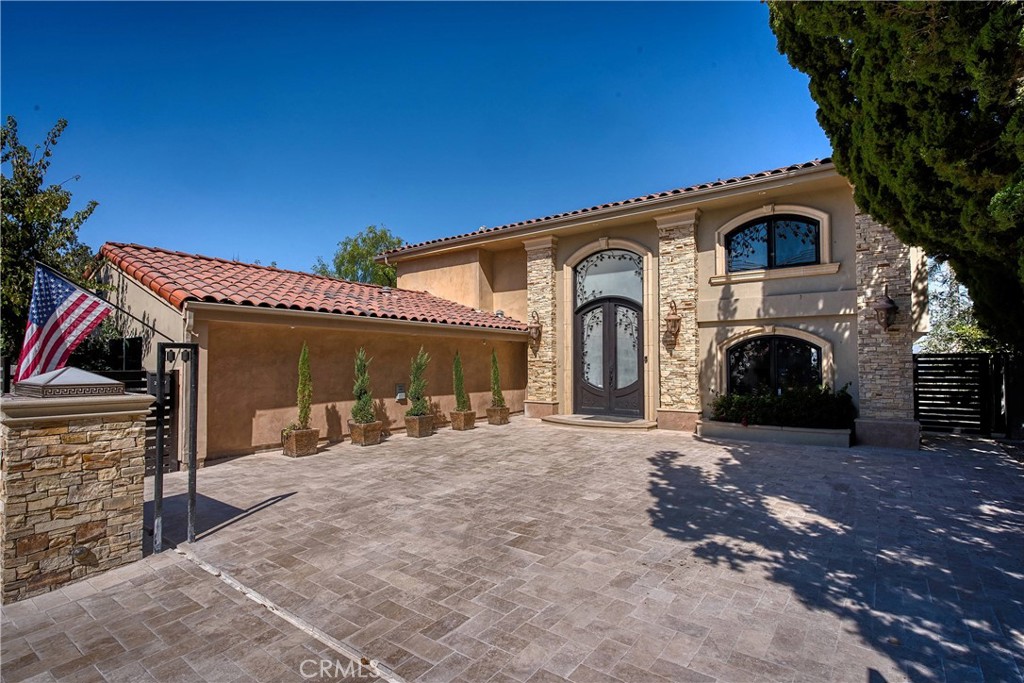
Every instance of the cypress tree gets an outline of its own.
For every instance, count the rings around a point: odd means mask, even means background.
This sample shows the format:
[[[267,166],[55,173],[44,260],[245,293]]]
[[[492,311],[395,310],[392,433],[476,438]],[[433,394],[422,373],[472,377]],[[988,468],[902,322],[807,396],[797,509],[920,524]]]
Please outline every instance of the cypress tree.
[[[496,353],[496,349],[492,349],[491,366],[491,389],[492,395],[491,406],[495,408],[502,408],[506,406],[504,397],[501,388],[499,367]]]
[[[470,411],[471,405],[469,397],[465,389],[463,366],[459,352],[456,352],[453,364],[453,386],[456,403],[456,410],[460,412],[465,412]]]
[[[425,371],[430,359],[422,346],[417,355],[412,359],[410,371],[410,381],[407,395],[410,402],[410,408],[406,411],[406,415],[412,417],[426,416],[429,412],[429,406],[426,396],[427,381],[424,376]]]
[[[355,358],[355,378],[353,390],[355,401],[351,413],[353,422],[360,424],[366,424],[376,421],[373,408],[368,367],[372,359],[367,359],[364,348],[360,347]]]
[[[297,394],[298,418],[298,429],[309,429],[311,412],[312,386],[308,347],[304,341],[300,356],[298,366],[298,372],[299,376]]]

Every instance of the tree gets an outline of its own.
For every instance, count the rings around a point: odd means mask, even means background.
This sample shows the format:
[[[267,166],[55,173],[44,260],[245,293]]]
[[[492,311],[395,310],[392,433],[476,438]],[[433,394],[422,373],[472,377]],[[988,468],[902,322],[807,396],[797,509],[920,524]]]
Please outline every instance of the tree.
[[[359,424],[367,424],[375,421],[368,369],[371,359],[367,359],[364,347],[360,347],[355,358],[355,377],[353,391],[355,402],[351,410],[352,422]]]
[[[491,407],[498,408],[502,408],[506,407],[505,401],[501,387],[499,366],[496,351],[496,349],[492,349],[491,366],[491,390],[492,394]]]
[[[310,422],[313,387],[312,383],[308,347],[304,341],[300,354],[298,365],[297,403],[298,411],[298,429],[306,430],[310,428]]]
[[[0,134],[0,161],[3,171],[0,187],[0,202],[2,206],[2,225],[0,229],[0,346],[5,357],[17,358],[22,342],[30,304],[35,261],[42,262],[60,271],[79,284],[83,284],[83,274],[92,262],[92,250],[78,240],[78,230],[98,205],[95,201],[88,202],[86,207],[67,216],[72,194],[63,186],[70,180],[79,180],[77,175],[61,183],[45,186],[45,177],[50,165],[54,147],[67,126],[67,121],[61,118],[46,136],[44,142],[30,149],[19,141],[17,122],[13,116],[8,116]]]
[[[421,417],[429,414],[429,403],[426,397],[427,380],[424,375],[430,358],[422,346],[418,353],[411,361],[410,374],[410,381],[407,396],[411,406],[406,412],[407,416]]]
[[[456,411],[463,412],[468,412],[471,408],[471,402],[465,387],[463,366],[459,352],[457,351],[454,357],[453,368],[453,391],[456,402]]]
[[[1006,347],[990,337],[978,325],[973,313],[973,305],[966,288],[958,279],[948,263],[931,260],[929,264],[929,299],[928,304],[930,329],[920,344],[922,351],[929,353],[966,353],[1007,351]]]
[[[1024,343],[1024,5],[1013,2],[953,3],[796,3],[769,1],[770,21],[780,50],[794,67],[809,75],[811,95],[818,105],[818,121],[832,142],[836,168],[854,184],[857,206],[890,227],[903,242],[923,247],[930,256],[949,261],[970,292],[978,322],[993,335],[1011,344]]]
[[[370,225],[360,232],[339,242],[330,267],[320,256],[313,268],[313,272],[317,274],[351,281],[390,286],[395,286],[397,281],[395,268],[389,265],[377,263],[373,259],[380,253],[400,247],[405,244],[403,238],[393,235],[386,226]]]

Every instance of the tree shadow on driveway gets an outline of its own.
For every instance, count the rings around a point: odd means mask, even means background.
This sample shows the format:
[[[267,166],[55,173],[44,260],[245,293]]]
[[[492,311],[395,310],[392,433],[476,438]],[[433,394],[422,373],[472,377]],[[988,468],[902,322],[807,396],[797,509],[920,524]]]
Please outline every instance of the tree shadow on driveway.
[[[939,440],[929,452],[789,448],[773,445],[714,442],[729,454],[712,464],[670,449],[652,455],[649,489],[655,501],[649,512],[654,527],[680,541],[704,564],[727,571],[733,581],[742,582],[745,574],[756,573],[781,589],[768,606],[784,613],[786,599],[799,601],[803,614],[827,611],[844,625],[828,664],[862,682],[891,680],[857,660],[858,647],[883,655],[911,681],[1020,681],[1024,665],[1024,468],[984,441]],[[813,624],[804,632],[777,630],[766,657],[782,665],[798,654]]]

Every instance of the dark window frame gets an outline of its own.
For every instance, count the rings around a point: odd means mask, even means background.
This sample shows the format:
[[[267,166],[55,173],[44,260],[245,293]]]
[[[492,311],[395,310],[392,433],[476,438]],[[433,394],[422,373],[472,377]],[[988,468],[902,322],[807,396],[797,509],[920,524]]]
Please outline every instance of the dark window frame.
[[[747,272],[759,270],[772,270],[817,265],[821,263],[821,220],[800,214],[774,214],[767,216],[763,216],[749,220],[732,230],[726,235],[724,240],[726,272],[730,273]],[[785,221],[798,221],[814,226],[814,260],[805,262],[779,265],[775,263],[776,258],[775,229],[776,223]],[[735,236],[752,227],[762,223],[766,224],[767,247],[766,266],[736,270],[730,266],[732,250],[732,241]]]
[[[727,384],[727,392],[731,394],[735,393],[732,365],[733,352],[750,343],[768,341],[770,345],[769,356],[769,369],[770,383],[767,387],[772,395],[779,395],[779,383],[778,342],[781,340],[786,342],[805,345],[817,351],[817,372],[819,380],[819,385],[824,382],[823,367],[823,351],[821,346],[801,338],[787,335],[757,335],[738,342],[729,347],[726,352],[725,365]]]

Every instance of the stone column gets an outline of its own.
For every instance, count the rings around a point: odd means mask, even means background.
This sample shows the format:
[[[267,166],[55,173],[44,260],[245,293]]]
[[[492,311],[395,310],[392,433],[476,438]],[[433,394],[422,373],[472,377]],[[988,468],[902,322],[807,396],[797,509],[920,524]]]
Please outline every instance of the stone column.
[[[527,397],[523,404],[526,417],[539,418],[558,413],[557,355],[555,347],[563,332],[556,327],[557,302],[556,297],[556,255],[557,237],[544,237],[524,241],[527,254],[527,295],[528,323],[539,322],[542,327],[541,339],[538,344],[528,344],[528,372]]]
[[[54,589],[68,583],[142,558],[145,417],[154,398],[143,394],[79,398],[50,398],[4,397],[0,429],[0,446],[4,452],[0,472],[0,543],[3,549],[2,572],[2,600],[5,604]]]
[[[694,431],[701,410],[699,375],[699,342],[696,311],[698,288],[696,233],[700,212],[699,208],[656,219],[659,233],[659,304],[660,394],[657,418],[659,428]],[[670,335],[666,328],[666,317],[673,311],[681,317],[679,336]]]
[[[912,313],[913,284],[910,247],[904,244],[886,227],[860,211],[855,216],[856,234],[857,330],[859,417],[856,421],[856,435],[858,443],[886,447],[915,449],[919,448],[920,426],[914,419],[913,380],[913,346],[915,335]],[[900,307],[887,331],[877,320],[872,304],[888,287],[888,294]]]

